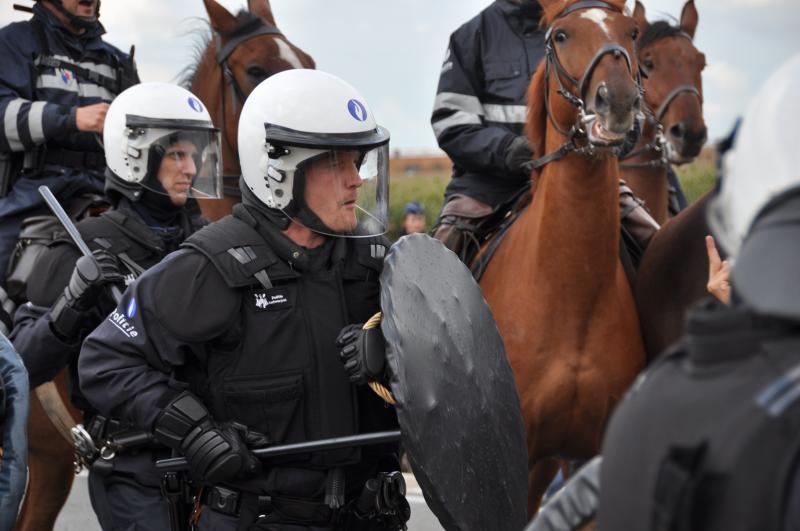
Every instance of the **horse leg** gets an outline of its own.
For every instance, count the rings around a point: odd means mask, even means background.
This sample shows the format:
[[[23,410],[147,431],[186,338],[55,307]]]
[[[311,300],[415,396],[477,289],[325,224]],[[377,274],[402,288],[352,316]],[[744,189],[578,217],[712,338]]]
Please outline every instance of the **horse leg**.
[[[57,517],[69,494],[74,478],[73,449],[51,423],[35,393],[31,393],[29,424],[29,476],[27,492],[16,527],[16,531],[37,531],[52,530]],[[66,396],[66,389],[64,371],[55,379],[62,399]],[[75,418],[78,414],[65,399],[68,408]]]
[[[529,469],[528,480],[529,489],[528,492],[529,499],[528,508],[528,514],[529,518],[533,518],[538,511],[541,500],[547,489],[556,475],[559,469],[559,461],[552,458],[540,460]]]

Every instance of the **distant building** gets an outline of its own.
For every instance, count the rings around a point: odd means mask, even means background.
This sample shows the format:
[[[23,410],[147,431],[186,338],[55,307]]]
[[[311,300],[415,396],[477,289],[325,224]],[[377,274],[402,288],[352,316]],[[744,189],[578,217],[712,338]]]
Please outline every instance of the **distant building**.
[[[449,158],[443,155],[411,156],[404,156],[395,151],[390,159],[390,174],[392,178],[399,178],[405,176],[410,176],[419,173],[433,173],[450,175],[452,168],[452,164]]]

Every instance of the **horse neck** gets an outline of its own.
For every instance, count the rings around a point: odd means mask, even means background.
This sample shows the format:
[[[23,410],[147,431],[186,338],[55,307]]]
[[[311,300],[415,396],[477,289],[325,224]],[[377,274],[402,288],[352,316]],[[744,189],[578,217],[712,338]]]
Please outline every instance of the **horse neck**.
[[[233,109],[232,91],[227,83],[223,83],[221,67],[216,63],[215,52],[215,44],[211,42],[197,67],[190,90],[204,103],[210,114],[213,122],[221,131],[221,146],[223,166],[223,175],[239,175],[241,171],[239,164],[237,148],[237,136],[238,114],[244,102],[238,102],[238,109]],[[223,114],[223,101],[225,106]]]
[[[630,187],[636,196],[643,200],[650,213],[659,224],[663,224],[667,220],[668,212],[668,191],[667,172],[665,167],[659,165],[644,167],[628,167],[620,166],[621,177]],[[636,152],[643,149],[655,140],[656,129],[648,118],[638,142],[631,152]],[[624,161],[624,163],[637,164],[657,160],[661,155],[650,150],[646,150]]]
[[[579,302],[614,284],[619,260],[619,240],[620,226],[618,206],[619,188],[619,173],[617,159],[610,157],[589,157],[573,153],[557,161],[549,163],[542,172],[535,191],[532,205],[520,218],[521,234],[525,241],[519,244],[525,247],[533,245],[537,254],[530,266],[535,271],[530,274],[535,278],[544,279],[570,278],[570,281],[553,287],[558,298]]]

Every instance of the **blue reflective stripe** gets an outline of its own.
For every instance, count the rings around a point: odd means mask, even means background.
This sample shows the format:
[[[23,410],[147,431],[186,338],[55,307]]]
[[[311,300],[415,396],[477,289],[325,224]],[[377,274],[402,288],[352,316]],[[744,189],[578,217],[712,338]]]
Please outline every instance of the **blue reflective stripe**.
[[[766,410],[769,415],[774,417],[779,416],[796,400],[800,397],[800,363],[769,384],[757,395],[755,400],[757,405]]]

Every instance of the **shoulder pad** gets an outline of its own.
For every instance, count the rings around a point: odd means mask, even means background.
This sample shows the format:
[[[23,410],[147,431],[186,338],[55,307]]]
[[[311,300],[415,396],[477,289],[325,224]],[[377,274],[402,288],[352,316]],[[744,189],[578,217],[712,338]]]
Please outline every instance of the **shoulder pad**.
[[[354,256],[355,260],[355,265],[348,258],[348,265],[345,271],[350,271],[359,269],[359,265],[365,268],[381,273],[384,259],[391,245],[388,239],[383,236],[374,236],[376,237],[350,239],[353,251],[348,256]]]
[[[236,217],[229,215],[199,230],[182,243],[181,247],[194,249],[207,257],[214,265],[229,287],[243,287],[259,283],[253,275],[266,269],[271,279],[294,278],[297,274],[280,261],[261,235],[252,227]]]

